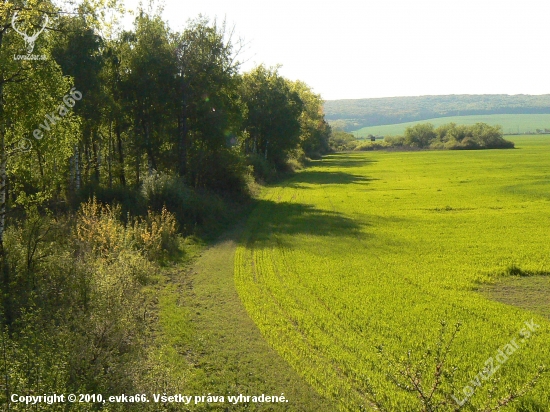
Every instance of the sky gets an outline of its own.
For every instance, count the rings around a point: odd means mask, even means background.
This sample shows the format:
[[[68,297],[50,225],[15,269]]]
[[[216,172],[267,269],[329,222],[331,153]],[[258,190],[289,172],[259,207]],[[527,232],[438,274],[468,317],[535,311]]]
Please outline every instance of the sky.
[[[550,0],[458,0],[364,0],[360,1],[342,0],[276,0],[164,0],[163,16],[173,30],[183,30],[188,20],[201,15],[226,21],[248,45],[240,56],[245,72],[262,63],[268,66],[283,65],[278,72],[292,80],[302,80],[325,100],[404,96],[464,94],[550,94]],[[127,9],[136,9],[139,0],[125,0]]]

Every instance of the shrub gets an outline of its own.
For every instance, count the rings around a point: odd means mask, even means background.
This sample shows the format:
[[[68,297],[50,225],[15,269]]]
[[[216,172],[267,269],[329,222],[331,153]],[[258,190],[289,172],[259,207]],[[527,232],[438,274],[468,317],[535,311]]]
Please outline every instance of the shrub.
[[[331,150],[336,151],[343,151],[354,150],[359,143],[353,134],[349,133],[339,130],[335,130],[333,129],[329,137],[329,146]]]
[[[277,174],[275,167],[265,159],[265,157],[257,154],[253,154],[248,156],[247,160],[248,164],[252,167],[252,172],[255,180],[261,183],[270,182],[274,180]]]
[[[78,202],[75,208],[80,207],[81,204],[95,197],[100,204],[118,204],[121,208],[121,217],[124,219],[129,213],[135,216],[145,214],[147,210],[143,199],[139,190],[133,187],[116,185],[110,188],[100,186],[98,185],[90,184],[83,187],[78,194],[77,199]]]
[[[391,146],[385,142],[369,142],[371,141],[360,144],[353,150],[358,151],[366,151],[381,150],[386,149]]]
[[[178,249],[176,219],[164,206],[160,214],[149,211],[146,219],[135,219],[133,227],[133,236],[139,248],[144,251],[145,255],[151,260],[159,260],[166,256],[166,254],[174,254]]]
[[[384,141],[388,146],[393,147],[400,147],[405,145],[405,137],[403,136],[386,136],[385,138],[384,136]]]
[[[245,160],[239,152],[233,149],[225,149],[212,152],[200,150],[189,158],[189,169],[188,174],[184,177],[187,184],[196,190],[205,190],[214,191],[230,197],[240,197],[248,195],[246,177],[247,169]]]
[[[95,198],[82,205],[78,216],[76,232],[82,248],[89,249],[98,256],[115,258],[124,250],[137,250],[141,252],[151,260],[160,259],[167,253],[173,252],[177,249],[176,226],[176,218],[163,206],[159,215],[150,210],[146,218],[131,218],[125,226],[120,219],[120,206],[101,205]]]
[[[124,227],[120,220],[120,214],[121,210],[120,206],[103,205],[94,197],[90,201],[83,203],[77,216],[76,235],[83,249],[88,249],[93,253],[100,256],[117,255],[123,248],[128,247],[128,243],[132,239],[128,237]]]
[[[493,126],[483,123],[479,123],[470,126],[466,125],[457,125],[453,123],[446,124],[441,126],[436,129],[429,123],[424,124],[417,124],[406,129],[404,136],[387,136],[384,140],[384,147],[403,147],[458,150],[488,149],[505,148],[513,148],[515,144],[502,138],[502,130],[500,126]],[[356,148],[356,150],[375,150],[381,148],[374,143],[370,145],[367,143]]]
[[[93,198],[81,206],[75,221],[70,219],[60,221],[31,212],[24,222],[11,225],[5,234],[6,259],[2,262],[8,278],[3,286],[0,331],[4,356],[0,358],[0,366],[4,372],[0,377],[0,385],[13,393],[41,393],[47,387],[49,392],[65,393],[86,391],[90,393],[122,393],[132,391],[135,385],[131,377],[134,369],[142,367],[137,363],[143,337],[147,330],[144,314],[145,298],[142,288],[158,267],[147,259],[151,254],[166,246],[163,242],[163,235],[174,231],[174,219],[165,212],[159,216],[152,214],[137,225],[126,225],[119,220],[120,207],[105,206]],[[5,391],[0,391],[0,402],[9,406],[9,400],[4,399]],[[20,404],[11,404],[9,410],[22,410]]]
[[[178,223],[181,232],[186,234],[195,233],[200,226],[207,233],[228,215],[228,202],[218,195],[207,190],[192,189],[186,185],[181,178],[155,173],[145,179],[142,186],[142,195],[148,208],[153,211],[162,214],[163,208],[174,215]]]

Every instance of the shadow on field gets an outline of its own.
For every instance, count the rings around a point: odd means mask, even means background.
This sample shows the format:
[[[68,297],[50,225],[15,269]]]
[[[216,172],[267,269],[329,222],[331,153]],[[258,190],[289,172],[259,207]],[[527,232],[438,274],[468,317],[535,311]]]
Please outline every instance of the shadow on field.
[[[263,246],[273,240],[272,236],[277,234],[292,235],[304,234],[308,235],[334,238],[345,237],[363,238],[368,235],[361,231],[361,227],[366,225],[360,225],[355,221],[337,212],[322,210],[304,204],[285,202],[274,202],[266,200],[259,200],[255,211],[249,220],[247,241],[247,245],[255,243],[254,247]]]
[[[364,154],[337,153],[328,155],[324,156],[322,160],[316,161],[315,165],[320,166],[332,168],[344,168],[359,167],[364,166],[378,162],[371,159],[365,158]]]
[[[352,174],[343,172],[317,171],[306,171],[301,172],[289,180],[288,187],[295,187],[306,188],[300,184],[304,183],[305,184],[316,184],[320,185],[337,184],[349,184],[353,183],[360,184],[368,184],[369,181],[380,180],[378,179],[370,178],[365,176]]]

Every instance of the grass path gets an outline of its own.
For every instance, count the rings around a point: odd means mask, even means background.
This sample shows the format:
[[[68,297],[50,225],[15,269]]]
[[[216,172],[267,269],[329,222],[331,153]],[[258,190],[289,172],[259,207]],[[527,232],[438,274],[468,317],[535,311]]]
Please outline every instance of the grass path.
[[[247,313],[237,293],[234,282],[234,255],[240,230],[236,229],[202,252],[193,264],[184,270],[178,269],[172,274],[171,285],[177,285],[171,293],[165,296],[161,303],[160,322],[173,347],[179,348],[180,356],[184,355],[192,366],[186,377],[185,392],[194,394],[239,395],[284,395],[289,401],[284,404],[267,404],[231,405],[227,402],[214,410],[248,410],[277,411],[282,410],[305,411],[333,411],[334,407],[314,391],[268,344]],[[190,410],[203,410],[198,406]]]

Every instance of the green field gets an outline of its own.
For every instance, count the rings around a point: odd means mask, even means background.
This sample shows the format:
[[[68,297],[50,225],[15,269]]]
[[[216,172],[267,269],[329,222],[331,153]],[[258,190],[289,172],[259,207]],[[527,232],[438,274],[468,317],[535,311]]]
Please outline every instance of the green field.
[[[483,122],[492,125],[501,125],[505,134],[518,133],[535,133],[537,129],[550,129],[550,114],[500,114],[496,115],[481,115],[463,116],[443,117],[411,122],[387,125],[366,127],[353,132],[356,137],[361,138],[367,137],[369,134],[386,136],[389,135],[402,135],[407,127],[420,123],[432,123],[435,127],[448,123],[453,122],[457,124],[462,124],[471,125],[479,122]]]
[[[266,189],[259,204],[250,217],[235,257],[236,286],[247,310],[266,339],[289,364],[321,394],[337,402],[341,411],[371,410],[365,396],[367,380],[392,411],[419,410],[416,396],[397,389],[387,378],[389,368],[377,353],[376,347],[381,344],[392,357],[404,357],[410,349],[415,365],[427,349],[436,347],[442,319],[450,325],[463,324],[450,353],[448,365],[457,365],[453,384],[444,384],[444,389],[462,400],[465,385],[475,387],[463,410],[479,410],[511,392],[509,388],[519,388],[533,376],[540,364],[550,365],[550,320],[543,311],[532,311],[493,299],[482,290],[510,278],[511,272],[545,280],[550,272],[550,139],[541,136],[515,137],[516,150],[390,152],[340,154],[328,156],[281,184]],[[507,410],[550,411],[550,381],[547,373],[533,390]],[[489,359],[514,338],[522,344],[489,379],[476,386],[472,382]],[[541,327],[528,339],[518,333],[532,318]],[[544,300],[539,306],[548,306],[548,293],[541,293]],[[517,279],[529,282],[527,276]]]

